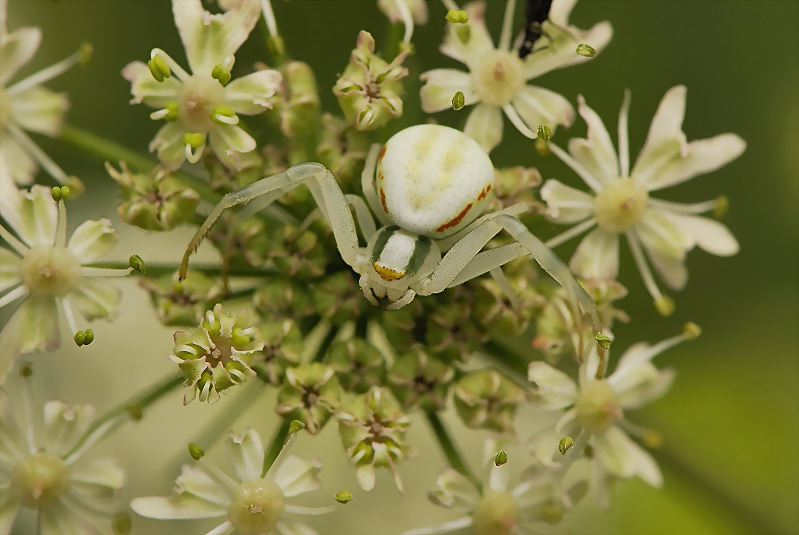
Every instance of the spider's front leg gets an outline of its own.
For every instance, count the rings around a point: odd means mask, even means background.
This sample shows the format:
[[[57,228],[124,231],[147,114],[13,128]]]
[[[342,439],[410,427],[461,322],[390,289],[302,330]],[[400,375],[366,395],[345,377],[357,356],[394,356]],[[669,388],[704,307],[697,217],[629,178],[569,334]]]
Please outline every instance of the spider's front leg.
[[[301,184],[308,186],[316,203],[332,229],[338,250],[342,258],[348,265],[355,267],[359,250],[358,238],[354,220],[350,211],[348,202],[331,172],[319,163],[303,163],[294,166],[281,173],[260,180],[240,190],[227,194],[212,211],[193,237],[187,248],[182,261],[179,274],[181,281],[186,276],[190,255],[196,251],[213,225],[226,209],[261,198],[260,205],[265,206]]]

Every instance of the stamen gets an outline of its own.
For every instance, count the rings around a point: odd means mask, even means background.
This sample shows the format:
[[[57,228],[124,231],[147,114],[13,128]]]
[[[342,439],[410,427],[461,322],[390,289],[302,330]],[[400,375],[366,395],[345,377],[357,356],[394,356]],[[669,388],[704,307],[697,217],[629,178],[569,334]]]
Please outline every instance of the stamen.
[[[414,23],[412,15],[407,5],[405,0],[395,0],[398,9],[404,25],[404,32],[403,43],[407,45],[410,43],[414,30]]]
[[[650,199],[650,203],[654,206],[679,213],[688,214],[700,214],[717,210],[720,204],[723,204],[721,196],[720,198],[692,204],[687,204],[679,203],[657,199]]]
[[[86,57],[91,53],[84,44],[79,51],[58,62],[35,73],[19,81],[7,88],[7,93],[10,95],[20,94],[34,87],[42,84],[64,73],[78,63],[84,63],[87,61]]]
[[[456,3],[452,0],[442,0],[442,3],[447,10],[452,10],[456,11],[460,10],[460,9]]]
[[[39,147],[28,135],[17,126],[9,123],[6,127],[16,140],[39,164],[48,174],[58,182],[62,184],[66,184],[70,181],[70,177],[48,156]]]
[[[235,125],[239,123],[239,119],[232,108],[228,106],[219,106],[214,109],[211,115],[212,120],[218,124],[223,125]]]
[[[270,0],[262,0],[262,7],[263,15],[267,28],[271,36],[278,36],[279,34],[276,23],[276,21]]]
[[[59,298],[58,300],[64,313],[65,318],[70,332],[77,333],[77,328],[73,312],[69,302],[66,298]]]
[[[128,275],[133,272],[133,268],[126,268],[122,269],[116,268],[105,268],[82,266],[81,269],[81,274],[85,277],[102,278],[123,277]]]
[[[185,133],[184,138],[186,156],[187,160],[192,163],[197,163],[200,159],[203,153],[205,147],[206,135],[199,133]],[[192,149],[197,149],[196,152]]]
[[[633,228],[626,233],[631,251],[635,262],[642,277],[645,286],[657,305],[657,303],[664,303],[668,298],[661,293],[654,279],[653,275],[645,258],[637,235]]]
[[[55,244],[56,247],[64,247],[66,244],[66,234],[67,218],[64,200],[63,198],[58,201],[58,214]]]
[[[545,245],[550,248],[556,247],[583,233],[594,226],[596,222],[595,218],[590,218],[545,242]]]
[[[8,230],[0,223],[0,237],[14,249],[20,256],[24,256],[30,249],[25,245],[18,239]]]
[[[179,108],[177,102],[171,102],[166,105],[166,107],[150,114],[150,118],[153,120],[160,120],[162,119],[168,122],[172,122],[176,121],[179,117]]]
[[[218,80],[221,85],[224,86],[229,82],[232,76],[230,71],[220,64],[217,64],[212,70],[211,74],[212,78]]]
[[[570,156],[569,154],[553,143],[548,143],[549,147],[552,152],[582,178],[585,183],[593,190],[598,193],[603,189],[601,185],[586,169]]]
[[[171,69],[166,61],[161,55],[155,54],[148,63],[149,69],[154,79],[159,82],[163,82],[167,78],[171,77]]]
[[[510,104],[506,104],[502,108],[507,116],[517,129],[526,137],[530,139],[535,139],[536,135],[524,122],[514,107]]]
[[[157,48],[151,49],[151,60],[157,56],[161,57],[166,63],[168,67],[178,80],[183,81],[189,78],[190,76],[174,59],[161,49]]]
[[[510,50],[511,46],[511,38],[513,18],[515,10],[516,0],[508,0],[506,6],[498,49],[501,50]]]
[[[0,296],[0,308],[12,303],[18,299],[25,296],[29,293],[27,289],[24,285],[20,284],[15,287],[2,296]]]
[[[619,116],[618,129],[619,151],[619,159],[620,177],[626,177],[629,175],[629,146],[628,123],[628,118],[631,95],[630,90],[626,88]]]

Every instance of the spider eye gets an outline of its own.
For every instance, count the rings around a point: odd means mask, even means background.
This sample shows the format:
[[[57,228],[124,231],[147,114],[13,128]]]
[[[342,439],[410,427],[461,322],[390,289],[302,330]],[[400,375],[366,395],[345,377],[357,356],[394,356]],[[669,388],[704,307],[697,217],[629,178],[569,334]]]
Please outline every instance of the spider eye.
[[[405,231],[395,226],[383,228],[379,231],[372,251],[371,260],[376,273],[385,281],[390,282],[418,274],[431,252],[431,242],[430,238]]]

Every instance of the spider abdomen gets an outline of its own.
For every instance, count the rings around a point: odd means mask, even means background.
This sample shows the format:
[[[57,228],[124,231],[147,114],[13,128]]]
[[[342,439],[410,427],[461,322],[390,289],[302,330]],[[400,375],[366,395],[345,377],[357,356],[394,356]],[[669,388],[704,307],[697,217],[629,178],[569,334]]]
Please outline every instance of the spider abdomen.
[[[387,141],[379,156],[375,176],[375,186],[382,209],[390,220],[403,229],[437,239],[457,232],[474,220],[483,210],[494,186],[494,167],[485,151],[472,138],[460,131],[440,125],[418,125],[401,130]]]

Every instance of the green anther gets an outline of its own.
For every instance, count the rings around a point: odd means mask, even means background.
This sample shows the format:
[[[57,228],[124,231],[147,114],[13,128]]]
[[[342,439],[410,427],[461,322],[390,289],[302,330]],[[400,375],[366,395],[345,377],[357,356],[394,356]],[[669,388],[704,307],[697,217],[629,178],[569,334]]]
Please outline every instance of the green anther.
[[[595,335],[595,339],[600,346],[604,349],[609,349],[613,343],[613,339],[604,334],[600,332]]]
[[[719,219],[723,218],[729,210],[729,200],[726,196],[722,195],[717,198],[713,213],[716,218]]]
[[[168,122],[173,122],[179,119],[179,105],[175,102],[169,102],[165,107],[167,114],[163,119]]]
[[[138,255],[132,255],[129,259],[129,266],[135,271],[140,274],[144,275],[146,271],[146,268],[142,258]]]
[[[453,109],[457,111],[462,109],[465,104],[465,99],[464,95],[461,91],[457,91],[452,99],[452,105]]]
[[[461,43],[466,44],[470,41],[471,35],[471,29],[470,25],[460,25],[456,27],[456,32],[457,36],[461,42]]]
[[[117,535],[127,535],[131,533],[132,527],[132,522],[129,514],[125,512],[120,512],[113,516],[112,524],[113,532]]]
[[[204,455],[204,451],[202,447],[198,444],[194,442],[190,442],[188,445],[188,450],[191,457],[196,460],[200,460]]]
[[[250,337],[246,334],[242,334],[242,329],[237,327],[233,329],[232,333],[232,337],[233,345],[237,347],[242,347],[247,345],[250,341]]]
[[[285,56],[285,43],[282,37],[278,35],[270,35],[267,40],[267,47],[270,53],[274,55],[281,56]]]
[[[205,134],[199,133],[186,133],[184,136],[184,143],[194,148],[200,148],[205,144],[206,138]]]
[[[51,191],[52,193],[52,198],[57,202],[59,202],[62,198],[61,192],[61,188],[58,186],[54,186]]]
[[[702,331],[701,327],[697,324],[693,322],[686,322],[683,327],[683,333],[688,340],[695,340],[701,335]]]
[[[220,84],[224,86],[230,81],[231,77],[231,73],[227,70],[220,64],[217,64],[212,70],[211,77],[219,81]]]
[[[561,438],[559,444],[559,450],[561,455],[565,455],[572,447],[574,442],[571,436],[566,436]]]
[[[148,66],[152,75],[157,82],[162,82],[171,76],[171,70],[165,59],[161,55],[157,55],[148,62]]]
[[[663,445],[663,438],[661,434],[656,431],[652,430],[647,430],[641,438],[645,446],[651,449],[656,449]]]
[[[77,331],[74,336],[74,340],[77,346],[80,347],[84,345],[85,343],[86,336],[84,331]]]
[[[61,186],[61,199],[65,201],[69,200],[71,198],[72,194],[71,190],[70,190],[69,186]]]
[[[20,371],[20,375],[24,378],[28,378],[32,376],[33,374],[33,368],[31,364],[30,363],[26,363],[24,364],[23,364]]]
[[[462,10],[458,10],[450,9],[445,17],[447,21],[454,23],[463,24],[467,23],[469,19],[467,11]]]
[[[85,42],[80,45],[79,52],[79,65],[84,68],[89,62],[93,54],[93,44]]]
[[[92,329],[86,329],[84,332],[84,345],[88,345],[92,343],[94,340],[95,336]]]
[[[306,426],[302,421],[298,420],[292,420],[290,424],[289,431],[289,433],[293,434],[298,432],[306,427]]]
[[[342,490],[335,495],[335,500],[339,503],[346,504],[354,498],[351,492],[347,490]]]
[[[655,307],[662,316],[667,317],[674,313],[676,307],[675,303],[673,299],[665,295],[660,295],[654,302]]]
[[[494,462],[496,466],[501,466],[507,463],[508,458],[507,453],[503,450],[501,450],[496,454]]]
[[[230,124],[219,119],[218,120],[218,116],[231,117],[236,117],[235,111],[231,107],[227,106],[217,106],[213,111],[211,115],[212,120],[218,124],[225,126]]]
[[[210,371],[206,370],[202,374],[200,378],[197,383],[197,387],[201,390],[207,385],[207,383],[213,380],[213,376]]]
[[[586,44],[579,44],[576,49],[576,54],[586,57],[594,57],[596,54],[596,50],[592,47]]]
[[[130,405],[127,410],[131,418],[135,421],[141,421],[144,415],[142,407],[138,405]]]
[[[537,136],[545,142],[549,142],[551,139],[553,134],[551,129],[545,125],[539,125],[537,131]]]

